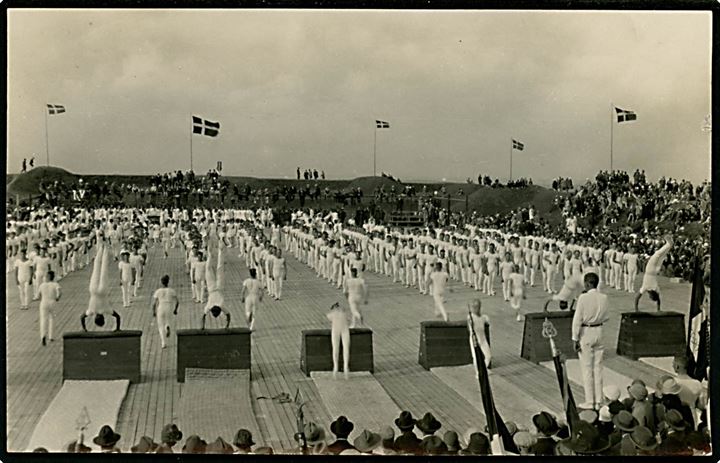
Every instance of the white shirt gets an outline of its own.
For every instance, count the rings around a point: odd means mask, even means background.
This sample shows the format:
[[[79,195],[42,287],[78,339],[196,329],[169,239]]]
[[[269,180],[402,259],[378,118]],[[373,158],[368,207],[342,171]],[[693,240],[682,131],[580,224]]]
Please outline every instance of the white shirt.
[[[21,259],[16,259],[14,265],[17,270],[18,268],[18,280],[22,282],[26,282],[30,280],[31,276],[31,268],[33,265],[33,261],[31,260],[22,261]]]
[[[45,306],[50,305],[54,303],[59,299],[60,295],[60,285],[56,282],[52,281],[50,282],[45,282],[41,283],[38,289],[41,297],[41,305]]]
[[[608,297],[596,289],[592,289],[587,292],[579,296],[577,302],[572,325],[572,341],[579,341],[580,332],[582,325],[586,324],[591,325],[604,323],[609,319],[608,310]]]
[[[448,274],[444,271],[436,271],[430,274],[432,289],[432,296],[440,296],[444,295],[447,284],[449,278]]]
[[[177,300],[177,296],[175,290],[171,288],[160,288],[156,290],[152,298],[158,300],[158,310],[162,308],[171,310],[174,309],[174,304]]]

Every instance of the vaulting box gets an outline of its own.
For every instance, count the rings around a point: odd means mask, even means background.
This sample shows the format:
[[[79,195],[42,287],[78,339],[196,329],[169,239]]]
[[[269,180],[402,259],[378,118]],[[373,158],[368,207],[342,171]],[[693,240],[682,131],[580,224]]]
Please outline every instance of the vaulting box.
[[[473,362],[470,348],[467,321],[454,321],[450,322],[440,321],[423,321],[420,325],[420,337],[418,363],[428,370],[433,367],[465,365]],[[490,340],[490,333],[489,326],[485,324],[485,333],[486,339]]]
[[[251,369],[251,331],[246,328],[230,328],[228,329],[186,329],[177,331],[177,382],[185,382],[185,368],[222,369]]]
[[[685,340],[685,329],[684,314],[676,312],[638,312],[622,313],[617,345],[617,354],[634,359],[641,357],[656,357],[673,356],[684,353],[686,347]]]
[[[79,332],[68,332],[63,335],[63,380],[106,380],[127,379],[132,382],[139,383],[141,376],[141,341],[142,331],[132,330],[125,331]]]
[[[309,377],[311,371],[332,371],[333,366],[332,359],[331,330],[327,329],[302,330],[302,339],[300,365],[301,370]],[[367,328],[351,328],[350,333],[350,371],[365,371],[374,372],[374,365],[372,331]],[[342,345],[339,357],[339,367],[341,372],[343,364]]]
[[[552,323],[556,331],[556,335],[554,341],[557,348],[567,358],[577,358],[577,354],[574,349],[574,344],[572,341],[572,323],[574,312],[567,311],[539,312],[525,314],[525,317],[521,350],[521,357],[532,362],[537,363],[553,360],[553,358],[548,338],[543,337],[543,324],[546,318]]]

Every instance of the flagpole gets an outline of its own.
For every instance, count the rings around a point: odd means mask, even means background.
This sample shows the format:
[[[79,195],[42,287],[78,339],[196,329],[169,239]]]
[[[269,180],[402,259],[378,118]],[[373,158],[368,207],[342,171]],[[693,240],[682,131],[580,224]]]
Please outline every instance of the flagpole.
[[[44,110],[45,123],[46,133],[46,165],[49,166],[49,146],[48,125],[48,113],[47,104]]]
[[[611,113],[610,122],[610,129],[611,127],[610,134],[610,170],[612,173],[613,169],[613,140],[614,120],[614,116],[613,114],[614,110],[614,106],[612,102],[611,103],[611,108],[610,115]]]
[[[193,124],[192,113],[191,115],[191,119],[190,142],[190,170],[193,171],[193,145],[192,141],[193,137]]]
[[[512,165],[513,147],[513,142],[511,138],[511,142],[510,163],[510,168],[509,181],[512,181]]]
[[[373,161],[373,176],[376,176],[376,150],[377,130],[377,125],[376,128],[374,131],[374,142]]]

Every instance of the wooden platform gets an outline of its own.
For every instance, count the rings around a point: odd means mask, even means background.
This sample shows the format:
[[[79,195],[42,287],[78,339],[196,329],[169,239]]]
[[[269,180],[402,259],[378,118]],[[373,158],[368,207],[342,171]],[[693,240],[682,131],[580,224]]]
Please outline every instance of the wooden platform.
[[[288,256],[288,277],[282,302],[266,298],[257,311],[256,331],[252,335],[251,393],[254,401],[254,411],[262,441],[280,451],[294,449],[295,418],[293,405],[271,400],[254,400],[257,396],[274,397],[284,392],[293,396],[298,388],[306,402],[305,416],[328,428],[334,418],[324,404],[314,381],[303,374],[299,366],[301,330],[329,327],[325,314],[332,303],[343,298],[341,292],[315,276],[315,272]],[[417,417],[431,411],[443,425],[442,430],[454,429],[462,435],[469,427],[484,427],[484,418],[462,394],[417,363],[420,321],[433,319],[433,300],[384,277],[366,272],[370,295],[369,305],[362,307],[365,322],[373,331],[375,378],[399,408],[409,410]],[[122,308],[120,286],[112,288],[110,303],[123,316],[123,329],[142,330],[142,383],[130,385],[118,419],[117,432],[121,434],[120,448],[127,451],[143,434],[159,439],[162,425],[178,420],[183,385],[176,381],[176,341],[172,335],[167,349],[161,349],[159,335],[149,306],[150,298],[162,275],[168,274],[181,300],[176,326],[183,329],[198,328],[203,306],[192,302],[188,275],[184,272],[182,250],[172,248],[169,259],[163,259],[161,248],[150,248],[144,286],[130,308]],[[45,347],[40,345],[37,301],[26,311],[19,310],[17,289],[10,274],[7,279],[7,444],[10,451],[25,451],[35,426],[62,384],[62,355],[60,342],[56,341]],[[520,358],[522,323],[515,322],[514,313],[501,296],[483,297],[483,311],[490,317],[493,334],[493,384],[497,384],[496,404],[504,419],[527,423],[528,418],[504,403],[519,392],[560,409],[558,386],[554,372]],[[664,372],[654,366],[620,357],[614,353],[621,313],[631,308],[633,295],[608,289],[612,318],[604,327],[605,367],[630,378],[639,377],[652,385]],[[63,296],[55,315],[55,339],[61,339],[62,332],[79,330],[79,315],[87,308],[90,267],[62,279]],[[228,249],[226,261],[226,300],[235,326],[246,326],[239,294],[242,280],[247,277],[247,270],[234,249]],[[690,284],[672,284],[662,278],[663,306],[669,310],[688,311]],[[453,283],[455,291],[448,295],[447,307],[451,320],[465,319],[467,302],[481,294]],[[538,288],[529,289],[522,311],[540,311],[547,295]],[[582,388],[574,383],[573,390],[578,401],[582,399]],[[501,382],[514,384],[510,393],[501,389]],[[116,281],[117,268],[112,266],[111,281]],[[219,327],[220,323],[212,319],[210,327]],[[181,429],[187,435],[194,433],[194,429]]]

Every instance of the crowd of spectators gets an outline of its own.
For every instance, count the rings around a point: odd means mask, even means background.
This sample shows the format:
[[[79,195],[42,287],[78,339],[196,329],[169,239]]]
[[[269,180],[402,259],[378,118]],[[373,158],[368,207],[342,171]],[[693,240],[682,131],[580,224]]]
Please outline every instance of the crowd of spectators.
[[[707,406],[709,402],[707,386],[687,375],[685,356],[674,358],[675,375],[662,375],[650,388],[640,379],[633,380],[622,393],[618,385],[606,385],[603,391],[604,401],[598,410],[582,410],[569,426],[565,417],[557,417],[546,410],[526,417],[527,423],[503,422],[508,432],[503,440],[504,453],[540,456],[596,455],[605,456],[682,456],[705,455],[710,452]],[[379,429],[357,431],[353,422],[345,416],[340,416],[330,424],[328,433],[322,425],[307,421],[294,437],[299,446],[293,453],[324,455],[492,455],[494,447],[486,427],[462,430],[462,434],[445,426],[430,412],[417,419],[408,411],[403,411],[394,421]],[[183,434],[175,424],[167,424],[162,430],[159,443],[144,435],[130,450],[134,453],[248,454],[273,454],[273,448],[256,446],[251,432],[246,429],[238,429],[231,445],[220,437],[209,443],[197,435],[188,436],[180,448]],[[121,436],[105,425],[92,441],[105,452],[120,452],[117,445]],[[72,453],[92,451],[81,439],[68,443],[66,451]],[[46,451],[40,447],[35,452]]]
[[[560,191],[568,191],[573,190],[574,186],[571,178],[558,177],[554,179],[551,186],[553,190]]]
[[[325,174],[324,170],[319,171],[316,169],[304,169],[302,172],[302,178],[305,180],[316,180],[320,179],[325,180]],[[296,173],[297,180],[301,179],[301,168],[297,166]]]

